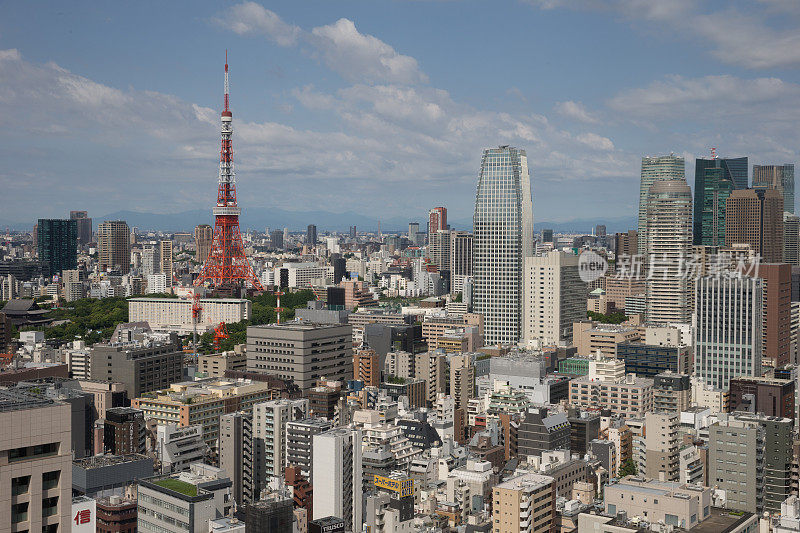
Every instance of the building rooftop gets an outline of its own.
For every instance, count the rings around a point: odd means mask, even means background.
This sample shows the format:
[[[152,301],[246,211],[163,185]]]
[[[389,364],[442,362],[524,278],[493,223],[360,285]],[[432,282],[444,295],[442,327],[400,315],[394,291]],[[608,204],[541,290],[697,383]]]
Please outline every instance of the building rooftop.
[[[102,468],[125,463],[143,461],[152,461],[152,458],[146,456],[141,454],[114,455],[106,454],[104,455],[97,455],[80,459],[74,460],[72,465],[89,470],[88,469]]]
[[[515,490],[520,490],[528,488],[538,489],[544,487],[553,482],[553,477],[534,473],[526,473],[521,475],[517,476],[495,486],[496,489]]]
[[[152,481],[153,484],[167,489],[176,492],[192,497],[197,496],[197,486],[190,483],[173,478],[163,478],[163,479]]]
[[[290,321],[277,324],[278,323],[250,326],[250,328],[260,329],[264,329],[300,331],[309,331],[327,329],[341,328],[347,326],[343,324],[333,324],[315,323],[304,321]]]
[[[13,411],[47,407],[55,404],[55,401],[14,389],[0,389],[0,412]]]

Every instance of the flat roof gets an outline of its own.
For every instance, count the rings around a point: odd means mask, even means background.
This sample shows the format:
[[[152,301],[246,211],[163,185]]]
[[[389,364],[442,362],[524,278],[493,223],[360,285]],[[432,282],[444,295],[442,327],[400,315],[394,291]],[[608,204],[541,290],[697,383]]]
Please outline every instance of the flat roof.
[[[46,407],[56,404],[54,401],[46,398],[35,396],[25,392],[5,388],[7,389],[0,389],[0,412],[14,411]]]

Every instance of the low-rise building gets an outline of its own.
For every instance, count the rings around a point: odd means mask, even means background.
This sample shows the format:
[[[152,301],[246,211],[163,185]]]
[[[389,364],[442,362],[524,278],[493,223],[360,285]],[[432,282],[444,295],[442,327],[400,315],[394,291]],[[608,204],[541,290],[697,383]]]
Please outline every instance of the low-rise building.
[[[167,476],[159,476],[139,481],[137,493],[138,513],[137,519],[139,531],[173,532],[198,531],[207,529],[210,520],[230,515],[233,503],[231,496],[231,482],[221,470],[202,464],[194,464],[190,472],[184,472]]]
[[[195,325],[192,309],[194,305],[194,300],[187,298],[132,298],[128,300],[129,306],[129,320],[133,322],[147,322],[154,331],[169,332],[174,332],[180,335],[190,334],[194,331]],[[207,331],[217,326],[220,322],[235,323],[250,319],[252,315],[252,302],[247,299],[221,298],[201,298],[198,303],[202,308],[196,327],[202,331]]]
[[[628,518],[639,518],[650,523],[662,523],[690,530],[711,516],[712,488],[689,485],[682,485],[676,482],[665,482],[629,476],[608,485],[604,488],[604,504],[606,515],[616,516],[621,512],[625,512]]]

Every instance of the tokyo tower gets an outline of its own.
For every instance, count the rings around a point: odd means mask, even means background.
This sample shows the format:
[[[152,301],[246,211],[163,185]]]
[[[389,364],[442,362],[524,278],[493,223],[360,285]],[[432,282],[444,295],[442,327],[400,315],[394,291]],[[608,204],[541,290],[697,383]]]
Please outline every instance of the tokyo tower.
[[[240,230],[239,217],[241,210],[237,205],[232,142],[232,114],[229,107],[229,91],[227,53],[226,51],[224,82],[224,109],[221,114],[221,144],[217,203],[213,210],[215,218],[215,226],[211,248],[195,284],[200,285],[205,283],[220,288],[229,288],[245,283],[257,290],[264,290],[245,254]]]

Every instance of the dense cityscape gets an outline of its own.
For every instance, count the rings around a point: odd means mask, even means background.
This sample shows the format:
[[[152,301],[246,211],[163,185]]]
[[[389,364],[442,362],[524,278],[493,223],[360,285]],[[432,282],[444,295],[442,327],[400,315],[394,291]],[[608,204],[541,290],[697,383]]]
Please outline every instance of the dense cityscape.
[[[38,219],[31,229],[7,229],[0,237],[0,428],[0,532],[311,533],[645,533],[800,533],[800,215],[796,214],[794,162],[756,160],[747,153],[688,158],[675,152],[642,155],[632,227],[611,232],[601,219],[586,232],[534,226],[535,188],[535,161],[523,145],[488,139],[482,152],[471,154],[476,173],[471,226],[448,221],[448,207],[416,199],[428,217],[408,220],[407,228],[328,228],[309,218],[305,227],[244,228],[240,200],[256,194],[253,183],[236,175],[237,125],[247,111],[232,105],[231,78],[243,70],[227,52],[212,86],[220,82],[218,175],[200,186],[218,192],[203,224],[172,231],[101,217],[83,207]]]

